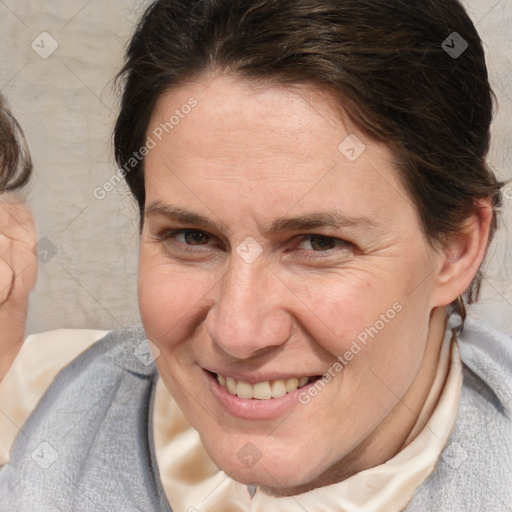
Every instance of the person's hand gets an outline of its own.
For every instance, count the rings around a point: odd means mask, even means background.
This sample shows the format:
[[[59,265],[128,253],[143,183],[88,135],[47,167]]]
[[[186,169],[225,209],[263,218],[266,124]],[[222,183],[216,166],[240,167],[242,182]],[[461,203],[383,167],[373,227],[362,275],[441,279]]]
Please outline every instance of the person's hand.
[[[6,200],[0,196],[0,381],[6,375],[22,345],[25,334],[25,327],[29,294],[35,285],[37,272],[37,261],[34,249],[36,241],[36,236],[33,218],[27,207],[19,202]]]

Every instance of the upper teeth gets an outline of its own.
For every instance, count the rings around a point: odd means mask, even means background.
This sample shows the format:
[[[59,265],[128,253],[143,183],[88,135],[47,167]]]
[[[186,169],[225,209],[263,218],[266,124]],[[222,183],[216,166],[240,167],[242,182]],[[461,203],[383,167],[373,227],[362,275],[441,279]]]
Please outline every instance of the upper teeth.
[[[220,385],[226,389],[231,394],[236,395],[240,398],[266,400],[273,398],[278,398],[294,391],[308,383],[310,377],[292,378],[285,380],[266,381],[257,383],[253,385],[243,381],[238,381],[231,377],[227,377],[217,374],[217,379]]]

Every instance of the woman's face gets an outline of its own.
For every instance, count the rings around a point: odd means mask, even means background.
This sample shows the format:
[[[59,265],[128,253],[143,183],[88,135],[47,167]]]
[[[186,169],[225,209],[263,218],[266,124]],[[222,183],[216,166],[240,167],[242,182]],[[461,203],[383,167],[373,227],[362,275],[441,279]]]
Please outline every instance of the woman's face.
[[[37,273],[37,263],[34,247],[36,243],[36,236],[34,220],[28,208],[12,193],[0,194],[0,323],[1,327],[0,336],[0,381],[6,375],[21,347],[25,336],[25,328],[28,306],[29,295],[35,284]]]
[[[336,481],[394,455],[408,435],[432,379],[440,335],[434,337],[430,312],[438,303],[435,280],[442,259],[424,239],[416,210],[398,177],[390,151],[344,122],[332,99],[309,88],[261,87],[226,76],[182,87],[164,94],[153,113],[148,133],[152,140],[145,164],[146,207],[140,252],[139,301],[146,334],[161,352],[156,361],[161,377],[219,468],[240,482],[264,486],[278,493],[285,489],[304,489]]]

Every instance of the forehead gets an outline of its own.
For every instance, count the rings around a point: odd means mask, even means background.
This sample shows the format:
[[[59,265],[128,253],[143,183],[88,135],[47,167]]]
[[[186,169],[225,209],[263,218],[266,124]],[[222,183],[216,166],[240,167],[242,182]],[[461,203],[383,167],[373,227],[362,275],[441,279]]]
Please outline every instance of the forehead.
[[[150,132],[163,125],[182,110],[189,110],[184,106],[193,98],[198,105],[179,119],[166,138],[173,144],[172,135],[179,137],[181,150],[191,152],[195,157],[221,161],[228,166],[232,158],[237,161],[242,150],[250,161],[265,162],[278,158],[317,160],[320,153],[328,153],[334,149],[328,134],[343,127],[337,121],[333,102],[306,88],[289,88],[257,84],[228,77],[219,77],[211,81],[193,84],[175,89],[161,97],[154,111],[150,125]]]
[[[401,184],[391,151],[384,145],[369,139],[350,123],[332,96],[307,86],[293,88],[257,84],[228,77],[218,77],[213,80],[188,84],[172,90],[161,97],[154,110],[148,130],[148,137],[155,139],[155,146],[146,157],[145,179],[148,202],[184,199],[186,185],[204,197],[222,187],[223,194],[252,204],[259,202],[264,209],[283,201],[289,207],[296,203],[318,211],[324,202],[331,200],[352,210],[356,214],[365,215],[399,199],[407,206],[407,195]],[[307,195],[307,201],[300,201],[300,195]],[[244,184],[243,192],[238,186]]]

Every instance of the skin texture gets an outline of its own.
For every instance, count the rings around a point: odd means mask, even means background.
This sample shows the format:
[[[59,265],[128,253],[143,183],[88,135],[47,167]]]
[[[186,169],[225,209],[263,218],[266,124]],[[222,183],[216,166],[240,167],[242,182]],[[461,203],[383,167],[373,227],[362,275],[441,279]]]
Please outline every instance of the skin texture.
[[[399,179],[390,150],[369,139],[348,123],[331,97],[311,88],[264,86],[222,75],[173,89],[160,98],[151,120],[148,135],[193,96],[199,104],[148,153],[145,164],[146,210],[140,248],[139,277],[139,304],[147,336],[158,348],[157,366],[166,386],[201,437],[204,446],[218,467],[243,484],[256,484],[275,495],[294,494],[342,480],[355,473],[386,461],[400,450],[426,398],[434,376],[446,320],[446,306],[467,288],[484,255],[491,213],[489,205],[483,201],[462,232],[442,249],[436,250],[424,238],[417,212]],[[253,382],[282,377],[323,375],[365,329],[371,327],[397,302],[402,309],[307,406],[298,403],[277,418],[252,420],[238,418],[226,412],[211,392],[205,368]],[[279,220],[335,212],[360,221],[350,226],[287,225],[274,232],[269,228]],[[337,148],[349,134],[355,134],[367,148],[354,162],[350,161]],[[263,251],[252,263],[247,263],[236,250],[251,236]],[[255,465],[245,465],[238,452],[250,442],[261,457]],[[192,216],[177,219],[176,209],[205,217],[211,225],[205,226]]]
[[[36,242],[36,233],[32,215],[26,206],[13,196],[3,194],[0,198],[0,323],[1,327],[0,338],[0,352],[2,356],[0,363],[0,381],[4,377],[15,358],[23,342],[25,335],[25,327],[29,294],[35,285],[37,272],[37,261],[33,249]]]

